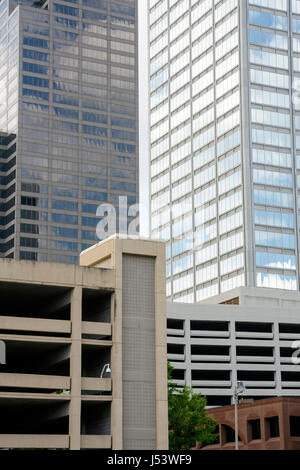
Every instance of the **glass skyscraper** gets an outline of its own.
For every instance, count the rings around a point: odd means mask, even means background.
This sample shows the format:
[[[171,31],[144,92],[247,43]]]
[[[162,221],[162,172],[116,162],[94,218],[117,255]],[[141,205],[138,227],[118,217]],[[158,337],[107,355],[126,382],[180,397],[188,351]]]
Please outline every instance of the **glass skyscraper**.
[[[300,0],[149,0],[150,46],[151,231],[153,236],[167,240],[167,292],[169,297],[179,301],[199,301],[239,286],[251,286],[299,290],[299,221],[300,199]]]
[[[97,208],[102,203],[112,204],[118,212],[119,196],[127,196],[128,206],[138,202],[138,131],[137,0],[0,0],[0,255],[17,259],[75,263],[79,252],[96,242]]]

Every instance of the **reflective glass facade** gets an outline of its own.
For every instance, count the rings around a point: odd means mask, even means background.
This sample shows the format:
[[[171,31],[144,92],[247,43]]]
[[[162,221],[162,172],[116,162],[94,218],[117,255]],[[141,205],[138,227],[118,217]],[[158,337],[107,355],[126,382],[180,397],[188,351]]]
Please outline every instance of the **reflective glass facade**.
[[[13,214],[14,231],[4,243],[10,242],[9,249],[3,251],[2,255],[19,259],[75,263],[79,252],[97,242],[96,226],[100,219],[96,215],[97,207],[103,203],[110,203],[118,209],[119,196],[127,196],[129,205],[138,202],[138,111],[137,84],[137,0],[49,0],[44,2],[0,0],[0,132],[16,135],[16,153],[9,158],[9,164],[14,157],[13,173],[13,193],[6,192],[3,202]],[[2,240],[8,228],[6,224],[1,233]],[[7,217],[7,210],[2,217]]]
[[[300,193],[300,0],[178,0],[149,0],[150,40],[151,231],[153,236],[167,240],[167,295],[177,301],[199,301],[239,286],[271,287],[292,290],[299,290],[299,264],[298,260]]]

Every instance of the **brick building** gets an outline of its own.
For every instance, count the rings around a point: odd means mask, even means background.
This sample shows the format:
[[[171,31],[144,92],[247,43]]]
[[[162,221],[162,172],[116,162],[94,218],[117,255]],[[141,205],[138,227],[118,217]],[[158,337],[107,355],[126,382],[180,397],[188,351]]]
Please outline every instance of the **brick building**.
[[[239,416],[239,449],[244,450],[300,450],[300,398],[281,398],[283,397],[256,401],[253,403],[241,403],[238,410]],[[208,410],[209,415],[218,421],[219,425],[219,443],[203,448],[206,450],[234,450],[235,446],[235,429],[234,431],[235,413],[234,406],[227,406]]]

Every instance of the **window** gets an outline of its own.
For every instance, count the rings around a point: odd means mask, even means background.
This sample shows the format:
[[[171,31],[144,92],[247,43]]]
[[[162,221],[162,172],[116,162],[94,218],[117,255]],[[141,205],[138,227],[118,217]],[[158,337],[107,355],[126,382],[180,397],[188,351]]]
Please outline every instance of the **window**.
[[[49,80],[36,77],[35,77],[24,75],[23,78],[23,84],[27,85],[36,86],[40,87],[49,88]]]
[[[34,252],[28,252],[20,251],[20,259],[22,260],[26,260],[37,261],[38,257],[38,253]]]
[[[279,427],[279,420],[278,416],[273,417],[267,418],[266,419],[265,421],[266,423],[267,434],[269,438],[275,438],[280,436]]]
[[[74,16],[78,16],[78,9],[76,8],[71,7],[58,4],[54,3],[54,11],[62,14]]]
[[[300,416],[290,416],[290,433],[291,437],[300,437]]]
[[[261,439],[261,434],[260,419],[256,419],[254,420],[250,420],[248,421],[249,431],[249,441]]]
[[[222,432],[226,443],[231,443],[235,442],[235,430],[229,426],[227,425],[222,425]],[[240,442],[240,437],[239,440]]]
[[[21,237],[20,240],[20,246],[25,247],[38,248],[38,239],[33,238],[29,238]]]
[[[23,40],[23,44],[26,45],[33,47],[49,49],[49,41],[47,40],[42,39],[33,37],[24,37]]]
[[[49,60],[49,54],[47,53],[35,50],[23,49],[23,57],[35,60],[44,61],[48,62]]]

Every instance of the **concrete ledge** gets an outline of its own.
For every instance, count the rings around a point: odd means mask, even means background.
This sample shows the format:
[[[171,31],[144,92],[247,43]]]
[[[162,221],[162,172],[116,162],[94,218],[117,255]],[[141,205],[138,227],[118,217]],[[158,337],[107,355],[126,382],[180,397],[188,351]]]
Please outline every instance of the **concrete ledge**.
[[[0,316],[0,321],[1,329],[8,330],[32,331],[43,332],[71,333],[71,322],[64,320],[52,320],[36,318],[30,318],[7,316]]]
[[[81,448],[92,449],[110,449],[111,447],[111,436],[109,435],[81,435]]]
[[[81,395],[81,400],[87,402],[112,402],[112,395]]]
[[[69,448],[69,435],[35,435],[13,434],[6,434],[4,435],[0,434],[0,447],[3,448]]]
[[[111,379],[91,378],[82,378],[81,382],[81,386],[82,390],[91,391],[91,390],[100,391],[111,391],[112,387]]]
[[[210,356],[206,355],[202,355],[192,354],[191,357],[191,361],[194,362],[209,362],[213,363],[222,362],[230,362],[231,359],[229,355],[228,356],[226,355],[220,356],[222,355],[212,355]]]
[[[22,392],[0,392],[0,398],[6,398],[12,400],[12,399],[17,400],[22,400],[26,399],[37,400],[49,401],[53,402],[53,400],[58,401],[69,401],[70,399],[70,395],[62,394],[57,394],[56,392],[44,393],[32,392],[34,393]]]
[[[4,258],[0,260],[0,281],[9,282],[42,285],[40,284],[67,287],[73,287],[75,285],[79,285],[83,287],[93,288],[94,287],[98,289],[100,285],[102,290],[113,290],[115,282],[113,270],[105,269],[94,269],[73,265],[69,265],[57,263],[41,262],[28,261],[26,260],[18,261],[11,259]]]
[[[0,386],[13,387],[36,388],[57,389],[70,389],[70,377],[54,376],[40,375],[26,374],[4,373],[0,373]]]
[[[111,323],[107,323],[89,322],[85,321],[83,322],[82,323],[82,333],[85,334],[100,335],[111,336],[112,332],[112,328]],[[1,321],[1,316],[0,319]]]
[[[12,341],[29,342],[33,342],[38,343],[36,342],[45,343],[52,343],[70,345],[71,343],[71,338],[64,338],[53,336],[38,336],[32,335],[4,334],[0,334],[0,339],[6,341]]]
[[[86,339],[82,339],[82,344],[94,346],[100,346],[109,347],[113,345],[113,342],[110,340],[104,340]]]

